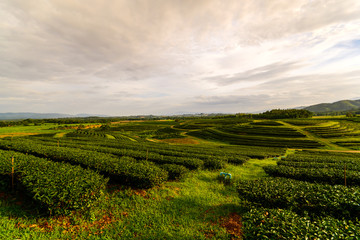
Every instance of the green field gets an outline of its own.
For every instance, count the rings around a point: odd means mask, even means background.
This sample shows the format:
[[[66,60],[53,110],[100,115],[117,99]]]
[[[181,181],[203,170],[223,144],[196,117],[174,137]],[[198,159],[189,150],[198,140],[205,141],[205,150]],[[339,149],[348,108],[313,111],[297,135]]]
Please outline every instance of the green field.
[[[126,121],[80,124],[43,123],[0,128],[0,239],[321,239],[360,239],[360,154],[356,150],[360,149],[360,121],[343,117],[333,118],[252,120],[235,117],[222,118],[212,118]],[[231,179],[220,176],[220,172],[231,173]]]

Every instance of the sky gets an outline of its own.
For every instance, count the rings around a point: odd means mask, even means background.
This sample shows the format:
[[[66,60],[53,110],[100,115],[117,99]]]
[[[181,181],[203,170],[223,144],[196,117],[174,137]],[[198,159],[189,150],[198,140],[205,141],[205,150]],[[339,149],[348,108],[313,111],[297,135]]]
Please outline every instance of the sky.
[[[242,113],[262,111],[275,108],[291,108],[360,97],[360,0],[352,0],[164,0],[1,0],[0,8],[0,112],[25,112],[77,114],[83,113],[119,116],[151,114],[204,113]]]

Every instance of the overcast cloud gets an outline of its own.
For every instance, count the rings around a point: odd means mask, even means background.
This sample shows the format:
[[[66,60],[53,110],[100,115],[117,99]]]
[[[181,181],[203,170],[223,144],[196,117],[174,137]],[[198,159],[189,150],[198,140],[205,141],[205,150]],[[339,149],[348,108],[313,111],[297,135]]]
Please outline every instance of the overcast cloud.
[[[0,112],[53,112],[74,114],[79,113],[118,115],[145,114],[169,114],[179,112],[252,112],[274,108],[287,108],[360,97],[360,0],[273,0],[269,1],[261,0],[111,0],[2,0],[0,6]]]

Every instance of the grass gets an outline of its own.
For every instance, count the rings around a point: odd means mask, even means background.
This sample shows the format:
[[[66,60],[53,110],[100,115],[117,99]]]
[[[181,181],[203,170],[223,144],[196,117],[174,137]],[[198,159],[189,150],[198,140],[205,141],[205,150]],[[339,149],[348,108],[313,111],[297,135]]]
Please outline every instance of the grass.
[[[115,137],[109,134],[105,134],[106,138],[111,139],[115,139]]]
[[[5,127],[1,127],[0,130],[0,138],[7,137],[15,137],[32,135],[39,134],[52,133],[54,132],[55,134],[54,130],[49,130],[50,123],[45,125],[37,126],[19,126]],[[54,126],[56,125],[51,125]]]
[[[41,134],[59,134],[74,131],[74,129],[68,129],[58,130],[54,128],[68,127],[75,128],[80,124],[64,124],[60,125],[52,123],[45,123],[37,126],[32,125],[26,126],[18,126],[4,127],[0,127],[0,138],[5,137],[15,137],[32,135]],[[83,124],[85,126],[92,125],[94,124]],[[60,135],[61,136],[56,136],[58,137],[62,136]]]
[[[0,239],[73,239],[201,239],[229,239],[231,236],[221,222],[230,214],[236,212],[241,212],[238,195],[233,185],[226,185],[217,179],[220,171],[231,173],[234,179],[253,179],[267,177],[261,166],[277,163],[272,159],[261,160],[252,159],[242,166],[229,165],[224,169],[217,171],[207,171],[203,170],[190,173],[183,181],[168,182],[159,187],[148,190],[125,189],[117,185],[110,186],[106,194],[97,207],[88,216],[54,217],[34,218],[32,212],[27,209],[25,205],[17,205],[18,199],[12,197],[8,198],[0,198]]]

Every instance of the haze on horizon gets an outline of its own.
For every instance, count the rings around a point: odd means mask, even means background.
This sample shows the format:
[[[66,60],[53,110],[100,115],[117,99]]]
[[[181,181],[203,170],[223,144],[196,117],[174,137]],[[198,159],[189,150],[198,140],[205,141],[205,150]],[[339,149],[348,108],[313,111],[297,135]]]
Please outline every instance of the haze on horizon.
[[[2,0],[0,6],[0,112],[52,112],[73,114],[80,113],[115,115],[154,114],[169,114],[179,112],[251,112],[274,108],[288,108],[360,97],[360,0],[270,0],[225,0],[116,0],[112,1],[94,0]]]

